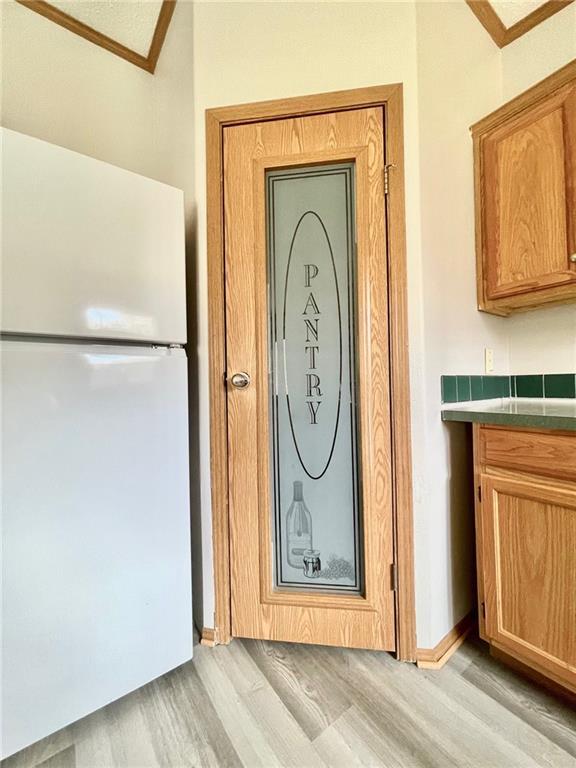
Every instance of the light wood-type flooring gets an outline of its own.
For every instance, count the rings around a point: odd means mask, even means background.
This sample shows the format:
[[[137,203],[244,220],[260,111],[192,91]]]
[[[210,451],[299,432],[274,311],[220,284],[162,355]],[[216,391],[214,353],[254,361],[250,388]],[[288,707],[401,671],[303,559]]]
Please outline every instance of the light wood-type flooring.
[[[576,767],[576,713],[568,706],[491,658],[478,640],[467,641],[442,671],[423,671],[410,664],[397,663],[389,654],[267,642],[234,640],[229,647],[195,647],[195,660],[3,762],[2,768],[138,768],[210,766],[292,766],[302,768],[321,766],[388,766],[396,768],[472,768]]]

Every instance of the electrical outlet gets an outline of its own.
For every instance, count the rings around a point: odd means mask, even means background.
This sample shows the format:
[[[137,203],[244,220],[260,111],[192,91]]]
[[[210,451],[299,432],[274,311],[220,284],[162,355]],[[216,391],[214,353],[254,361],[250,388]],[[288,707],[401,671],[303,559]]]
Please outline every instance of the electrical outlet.
[[[493,349],[489,348],[485,348],[484,353],[485,351],[485,373],[492,373],[494,370],[494,353]]]

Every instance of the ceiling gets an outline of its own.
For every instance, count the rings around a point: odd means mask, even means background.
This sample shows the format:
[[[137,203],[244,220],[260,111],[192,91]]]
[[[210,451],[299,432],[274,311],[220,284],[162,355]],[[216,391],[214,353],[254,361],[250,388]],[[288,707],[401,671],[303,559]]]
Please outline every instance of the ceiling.
[[[576,0],[549,0],[545,3],[540,0],[466,0],[468,5],[499,47],[504,47],[528,32],[535,27],[573,3]]]
[[[168,28],[176,0],[150,0],[131,2],[122,2],[118,0],[52,0],[48,2],[41,0],[16,0],[22,5],[99,46],[119,56],[153,74]]]
[[[514,24],[527,16],[537,8],[545,4],[540,0],[505,0],[501,1],[491,0],[490,3],[506,27],[510,27]]]
[[[167,30],[176,0],[143,0],[128,2],[116,0],[54,0],[16,0],[20,3],[69,30],[153,73]],[[465,0],[498,47],[504,47],[576,0],[488,0]]]
[[[111,38],[144,56],[148,53],[163,0],[147,0],[147,2],[118,2],[118,0],[96,0],[92,2],[81,2],[70,0],[51,0],[51,5],[89,26],[95,30]]]

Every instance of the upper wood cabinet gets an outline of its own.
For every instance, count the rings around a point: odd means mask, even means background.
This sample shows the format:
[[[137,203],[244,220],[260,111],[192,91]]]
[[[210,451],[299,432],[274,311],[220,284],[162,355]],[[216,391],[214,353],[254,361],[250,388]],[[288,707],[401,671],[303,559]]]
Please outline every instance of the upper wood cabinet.
[[[547,304],[576,300],[576,63],[573,62],[472,127],[474,142],[478,303],[481,310],[502,315]]]

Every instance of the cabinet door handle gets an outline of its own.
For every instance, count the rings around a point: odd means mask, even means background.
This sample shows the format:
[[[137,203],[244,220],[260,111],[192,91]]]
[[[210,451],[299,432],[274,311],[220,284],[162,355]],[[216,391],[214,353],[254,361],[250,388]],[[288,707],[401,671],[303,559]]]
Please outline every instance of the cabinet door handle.
[[[574,264],[576,264],[576,252],[569,257],[569,261]]]

